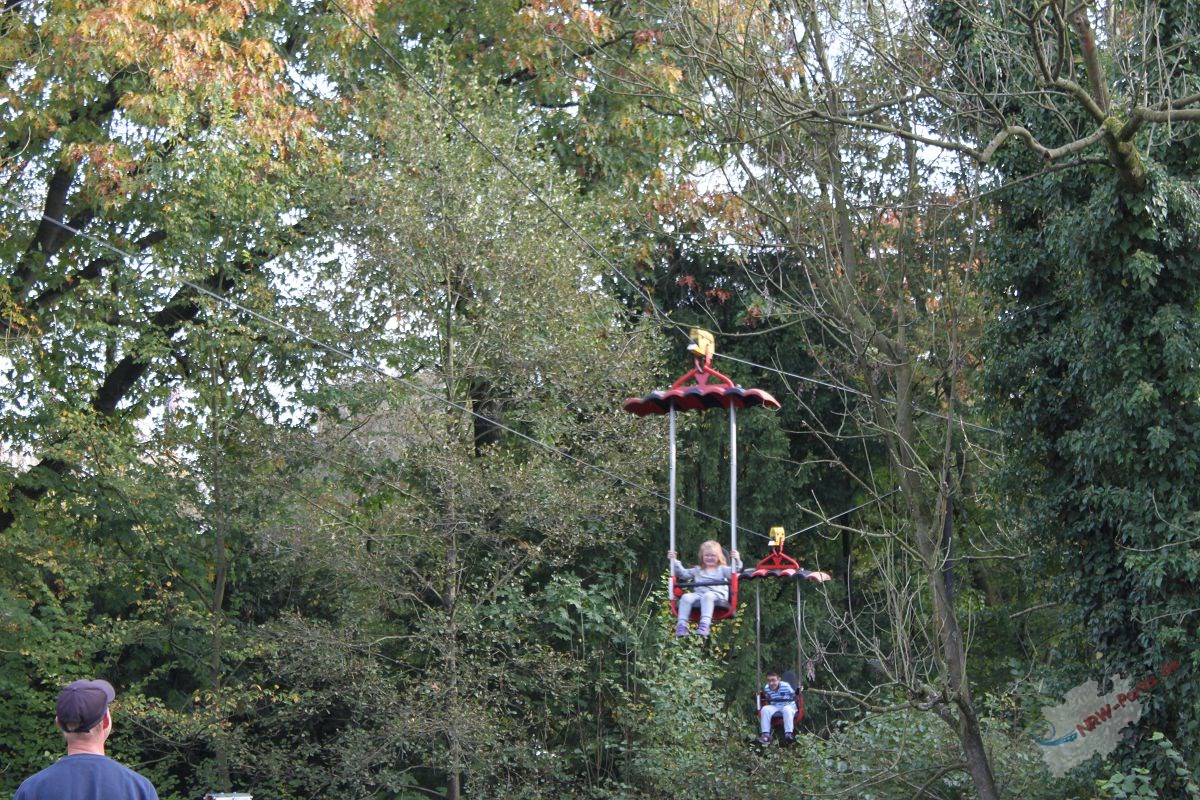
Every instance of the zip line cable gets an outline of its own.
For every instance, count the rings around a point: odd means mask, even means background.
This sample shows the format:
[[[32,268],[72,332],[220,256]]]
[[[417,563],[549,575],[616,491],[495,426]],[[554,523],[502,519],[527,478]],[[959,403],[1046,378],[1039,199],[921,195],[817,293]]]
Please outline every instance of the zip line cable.
[[[656,317],[669,328],[687,336],[682,326],[667,315],[642,286],[627,276],[595,245],[574,226],[559,209],[544,198],[525,178],[448,106],[398,57],[336,0],[329,0],[340,14],[404,73],[406,77],[560,223],[588,251],[595,255],[617,277],[632,287],[637,295],[643,299]],[[198,292],[308,343],[382,377],[396,381],[419,393],[436,399],[557,455],[658,499],[670,500],[661,493],[578,458],[412,383],[377,366],[362,361],[349,352],[294,329],[189,280],[179,277],[180,283]],[[718,353],[721,358],[828,388],[868,397],[864,392]],[[41,218],[69,232],[87,239],[129,260],[136,260],[135,256],[107,242],[41,212]],[[705,518],[725,524],[729,522],[690,506],[679,504],[685,509]],[[38,213],[2,197],[10,205],[28,213]],[[738,526],[739,530],[768,539],[767,535]],[[918,412],[946,418],[944,415],[917,408]],[[993,429],[961,421],[965,425],[989,430]]]
[[[336,345],[330,344],[245,306],[204,286],[182,277],[176,277],[180,283],[230,308],[277,329],[362,369],[387,379],[393,380],[422,395],[439,400],[449,406],[514,435],[564,458],[594,470],[629,486],[659,497],[666,499],[649,488],[642,486],[554,447],[479,413],[376,365],[364,361],[350,352]],[[90,234],[53,219],[43,214],[43,218],[74,234],[81,236],[127,259],[135,260],[135,256]]]
[[[761,370],[775,373],[781,376],[795,379],[827,388],[867,398],[871,397],[868,393],[846,386],[842,386],[768,366],[759,364],[718,352],[714,356],[720,358]],[[1004,435],[1003,431],[961,419],[953,420],[949,415],[920,408],[914,406],[914,411],[968,427],[997,434]],[[880,398],[883,403],[894,406],[898,405],[897,401],[891,398]]]
[[[377,365],[369,363],[340,347],[323,341],[239,303],[206,287],[182,277],[176,277],[181,284],[227,307],[284,332],[319,349],[383,378],[397,382],[419,394],[436,400],[448,406],[494,426],[566,460],[598,473],[628,487],[668,503],[670,498],[654,489],[640,484],[625,477],[566,452],[420,386]],[[136,256],[92,234],[41,213],[40,218],[66,231],[91,241],[129,261],[137,261]],[[723,526],[729,526],[729,521],[686,504],[678,503],[679,507]],[[39,213],[25,208],[5,195],[0,195],[0,200],[12,207],[30,214]],[[738,525],[738,531],[770,540],[768,535]]]
[[[669,503],[670,498],[658,491],[566,452],[420,386],[373,364],[367,362],[340,347],[325,342],[254,310],[186,278],[176,277],[181,284],[230,308],[286,333],[293,337],[376,375],[396,382],[414,391],[514,435],[550,453],[609,478],[620,484]],[[136,256],[90,233],[74,227],[41,212],[41,218],[68,232],[91,241],[131,262],[136,262]],[[873,503],[880,501],[901,490],[897,488],[888,493],[789,534],[787,538],[813,529]],[[726,527],[729,521],[683,503],[677,503],[677,506]],[[39,213],[25,208],[5,195],[0,195],[0,200],[17,210],[32,214]],[[770,540],[771,536],[739,525],[738,531]]]
[[[687,336],[683,326],[671,319],[667,313],[658,307],[654,300],[642,286],[627,276],[597,247],[570,223],[562,212],[545,199],[491,146],[451,109],[397,56],[336,0],[329,0],[339,13],[403,72],[405,76],[498,164],[561,223],[586,249],[598,257],[618,278],[631,286],[653,311],[653,315],[669,327]],[[717,353],[717,357],[820,386],[869,398],[868,393],[837,385]],[[1000,434],[1001,431],[959,419],[961,425]],[[948,415],[915,407],[916,412],[951,421]],[[895,406],[896,400],[885,398],[884,402]]]
[[[871,499],[851,508],[825,518],[820,521],[786,535],[785,540],[799,534],[807,532],[860,509],[872,504],[880,502],[889,497],[901,491],[901,487],[897,487],[889,492]]]

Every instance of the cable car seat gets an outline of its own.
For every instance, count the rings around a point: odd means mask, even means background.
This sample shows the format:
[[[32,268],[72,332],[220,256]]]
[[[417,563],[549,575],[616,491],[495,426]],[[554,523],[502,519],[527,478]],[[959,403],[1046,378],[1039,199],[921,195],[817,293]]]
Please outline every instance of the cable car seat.
[[[797,675],[794,671],[788,670],[781,675],[782,680],[792,686],[796,696],[795,702],[797,710],[793,719],[793,732],[798,731],[800,723],[804,716],[804,699],[802,687],[800,687]],[[759,691],[756,697],[755,725],[757,725],[760,711],[768,702],[765,692]],[[783,729],[783,715],[781,711],[777,711],[771,718],[772,733],[777,729]]]
[[[729,582],[729,603],[725,604],[718,601],[715,606],[712,618],[713,622],[729,619],[735,616],[737,607],[739,575],[734,571]],[[671,585],[671,598],[670,607],[672,618],[678,617],[678,599],[691,589],[692,585],[685,582],[684,586],[677,585],[676,579],[673,574],[670,578]],[[701,615],[698,604],[692,610],[689,616],[690,622],[699,622]],[[719,583],[715,584],[705,584],[710,586],[726,584]]]

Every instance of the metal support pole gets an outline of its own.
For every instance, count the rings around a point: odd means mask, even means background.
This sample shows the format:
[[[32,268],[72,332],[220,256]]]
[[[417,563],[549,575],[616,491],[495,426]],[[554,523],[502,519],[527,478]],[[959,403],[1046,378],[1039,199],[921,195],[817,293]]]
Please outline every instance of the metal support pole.
[[[677,555],[676,538],[676,409],[673,401],[669,409],[669,549]],[[670,588],[668,588],[668,605],[673,599]]]
[[[731,550],[737,550],[737,532],[738,528],[737,517],[737,434],[736,411],[732,402],[729,407],[730,415],[730,489],[731,493],[730,506],[731,534]]]
[[[805,672],[804,667],[803,637],[804,633],[803,616],[803,597],[801,589],[801,580],[797,579],[795,582],[796,590],[796,608],[797,674],[798,680],[803,684]],[[798,691],[799,687],[792,687]]]
[[[756,598],[755,609],[755,633],[756,655],[756,694],[759,687],[763,686],[762,667],[761,642],[761,628],[760,581],[755,581]]]

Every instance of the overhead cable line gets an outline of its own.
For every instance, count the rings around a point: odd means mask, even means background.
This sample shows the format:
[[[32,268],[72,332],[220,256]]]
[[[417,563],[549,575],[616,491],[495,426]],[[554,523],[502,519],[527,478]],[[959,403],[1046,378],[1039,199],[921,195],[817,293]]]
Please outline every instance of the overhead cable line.
[[[682,326],[667,315],[641,285],[627,276],[595,245],[574,226],[559,209],[544,198],[525,178],[448,106],[398,57],[336,0],[330,1],[344,18],[406,75],[408,79],[537,201],[562,224],[581,245],[604,263],[618,278],[631,286],[664,325],[687,336]],[[417,392],[434,398],[562,457],[605,475],[623,484],[663,500],[669,499],[654,490],[578,458],[412,383],[377,366],[362,361],[347,351],[322,341],[242,305],[201,285],[180,277],[180,283],[263,322],[383,377],[399,382]],[[729,356],[718,355],[729,360],[836,390],[866,396],[863,392]],[[136,257],[107,242],[42,213],[41,217],[63,229],[94,242],[128,259]],[[722,523],[726,521],[695,508],[680,504],[686,509],[700,516]],[[24,208],[3,196],[10,204],[32,215],[39,212]],[[768,539],[767,535],[739,527],[740,530]],[[944,418],[942,414],[916,409],[921,412]],[[984,427],[963,422],[974,427]]]
[[[804,533],[829,523],[835,520],[852,513],[869,505],[881,502],[892,495],[902,491],[900,486],[886,493],[880,495],[853,507],[828,517],[826,517],[819,521],[785,536],[785,539],[789,539],[793,536]]]
[[[765,365],[763,365],[718,352],[714,356],[756,369],[772,372],[780,375],[834,390],[867,398],[872,398],[868,393],[846,386],[839,385]],[[1003,435],[1003,431],[961,419],[953,419],[948,415],[914,406],[913,410],[918,413],[938,418],[967,427],[998,434]],[[884,403],[892,406],[899,405],[895,399],[884,397],[879,399]]]
[[[621,484],[663,501],[669,501],[668,497],[654,489],[640,484],[621,475],[582,459],[453,401],[431,390],[414,383],[379,366],[365,361],[339,346],[328,343],[254,310],[204,286],[182,277],[176,277],[181,284],[225,306],[282,331],[323,351],[379,376],[399,383],[419,394],[435,400],[506,432],[573,463],[596,472]],[[41,212],[40,218],[66,231],[86,239],[130,261],[136,261],[136,256],[98,237]],[[729,521],[685,504],[679,506],[699,516],[727,526]],[[24,207],[4,195],[0,195],[0,200],[26,213],[35,214],[39,212]],[[747,528],[738,528],[746,533],[768,538],[765,534]]]
[[[177,276],[179,283],[221,304],[286,333],[319,349],[383,378],[394,381],[414,391],[498,428],[566,460],[598,473],[628,487],[668,503],[670,498],[650,487],[644,486],[619,474],[573,455],[460,404],[380,367],[365,361],[347,350],[314,337],[237,302],[196,282]],[[19,211],[35,215],[65,231],[89,240],[131,262],[136,262],[138,257],[103,239],[42,212],[26,208],[6,195],[0,195],[0,200]],[[677,506],[725,527],[730,521],[680,502]],[[829,517],[825,521],[831,521],[872,503],[880,501],[900,490],[896,490]],[[738,531],[770,540],[771,536],[739,525]],[[793,535],[811,530],[824,522],[819,522],[797,531]]]

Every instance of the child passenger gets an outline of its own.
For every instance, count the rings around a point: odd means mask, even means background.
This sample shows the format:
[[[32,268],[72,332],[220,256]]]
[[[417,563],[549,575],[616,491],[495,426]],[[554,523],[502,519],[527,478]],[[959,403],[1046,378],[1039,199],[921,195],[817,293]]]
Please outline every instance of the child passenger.
[[[784,729],[784,741],[789,743],[794,741],[794,723],[797,710],[795,689],[787,682],[782,680],[778,672],[770,671],[766,674],[767,684],[762,688],[765,702],[760,711],[760,724],[761,734],[759,740],[760,744],[769,744],[771,740],[771,721],[774,713],[781,713]]]
[[[686,570],[678,560],[674,550],[668,551],[672,572],[677,580],[685,580],[695,584],[692,590],[682,595],[678,602],[678,618],[675,632],[677,637],[688,636],[688,619],[696,603],[700,603],[700,619],[697,628],[697,635],[705,636],[709,635],[713,610],[718,606],[727,608],[729,604],[729,584],[735,570],[740,571],[742,566],[738,550],[731,550],[732,566],[728,565],[720,544],[712,539],[702,543],[699,548],[699,564]]]

